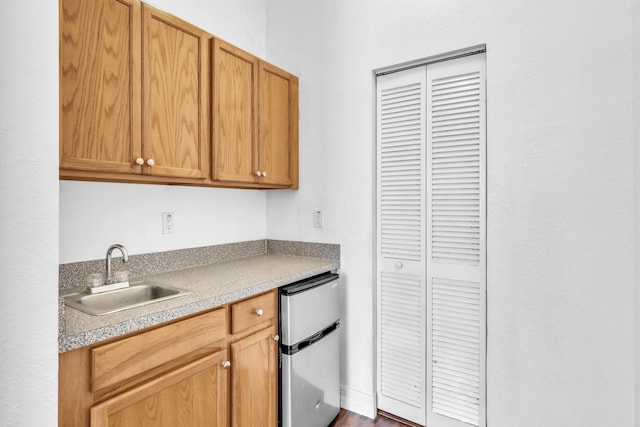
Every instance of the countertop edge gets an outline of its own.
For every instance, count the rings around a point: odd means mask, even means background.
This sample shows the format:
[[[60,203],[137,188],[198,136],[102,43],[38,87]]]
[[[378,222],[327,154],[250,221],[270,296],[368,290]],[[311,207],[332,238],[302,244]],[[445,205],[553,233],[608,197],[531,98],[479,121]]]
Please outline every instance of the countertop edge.
[[[327,260],[327,264],[320,267],[286,275],[276,279],[260,283],[226,293],[217,295],[194,302],[153,313],[140,316],[129,320],[72,335],[65,336],[65,312],[66,308],[63,298],[59,297],[59,315],[61,320],[59,324],[58,351],[62,353],[117,337],[140,330],[208,310],[277,288],[310,277],[326,272],[339,269],[340,265],[339,261]]]

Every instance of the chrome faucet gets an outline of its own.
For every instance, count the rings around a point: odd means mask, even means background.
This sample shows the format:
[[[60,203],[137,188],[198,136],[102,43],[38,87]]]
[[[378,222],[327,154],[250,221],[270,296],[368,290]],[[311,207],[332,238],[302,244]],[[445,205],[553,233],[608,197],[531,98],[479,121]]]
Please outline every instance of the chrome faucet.
[[[123,245],[119,244],[113,244],[108,248],[106,256],[106,277],[105,284],[111,284],[113,279],[112,280],[112,275],[111,258],[113,250],[118,249],[122,254],[122,262],[125,263],[128,261],[128,254],[126,249]]]

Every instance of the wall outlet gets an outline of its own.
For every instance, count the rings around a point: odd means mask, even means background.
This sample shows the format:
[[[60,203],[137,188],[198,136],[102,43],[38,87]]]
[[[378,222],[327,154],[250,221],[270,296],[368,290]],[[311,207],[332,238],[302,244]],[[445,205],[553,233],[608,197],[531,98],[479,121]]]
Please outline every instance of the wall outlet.
[[[174,234],[175,226],[174,219],[175,221],[175,216],[173,212],[163,212],[162,215],[162,233],[165,234]]]
[[[315,228],[323,228],[323,211],[319,210],[315,210],[313,213],[313,223]]]

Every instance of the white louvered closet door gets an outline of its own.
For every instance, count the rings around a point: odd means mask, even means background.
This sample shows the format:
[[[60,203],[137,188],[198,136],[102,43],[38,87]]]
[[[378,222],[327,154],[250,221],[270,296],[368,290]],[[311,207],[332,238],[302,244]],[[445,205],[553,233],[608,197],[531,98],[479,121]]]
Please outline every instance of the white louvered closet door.
[[[379,409],[428,427],[486,427],[486,97],[483,53],[378,76],[377,81],[377,401]]]
[[[426,155],[425,127],[426,123],[426,75],[425,66],[377,77],[377,293],[378,297],[377,354],[377,403],[380,410],[395,414],[419,424],[425,425],[426,376],[425,341],[426,334],[425,237],[425,183],[424,174]]]
[[[479,54],[427,65],[427,209],[427,310],[429,314],[427,332],[427,427],[439,427],[486,426],[486,388],[485,368],[486,364],[486,123],[485,54]]]

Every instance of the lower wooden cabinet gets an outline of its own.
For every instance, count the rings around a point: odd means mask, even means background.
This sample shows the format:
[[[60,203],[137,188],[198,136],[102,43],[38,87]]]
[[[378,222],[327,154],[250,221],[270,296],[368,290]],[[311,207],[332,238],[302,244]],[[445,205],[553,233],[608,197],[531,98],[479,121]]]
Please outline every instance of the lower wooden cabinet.
[[[226,351],[221,351],[212,355],[206,356],[171,372],[160,376],[129,391],[120,394],[92,407],[90,411],[91,427],[127,427],[131,426],[164,427],[226,426],[228,422],[227,411],[227,385],[228,371],[223,364],[226,360]]]
[[[278,365],[277,306],[277,291],[274,290],[231,304],[230,309],[230,343],[229,350],[231,358],[231,389],[230,414],[232,427],[276,427],[278,423]]]
[[[278,368],[277,337],[275,327],[269,327],[231,344],[232,379],[231,384],[231,418],[233,427],[249,427],[256,426],[273,427],[277,426],[277,388]]]
[[[277,427],[277,388],[278,369],[277,318],[277,291],[274,290],[194,316],[130,334],[124,337],[62,353],[59,357],[59,427],[190,427],[194,426]]]

